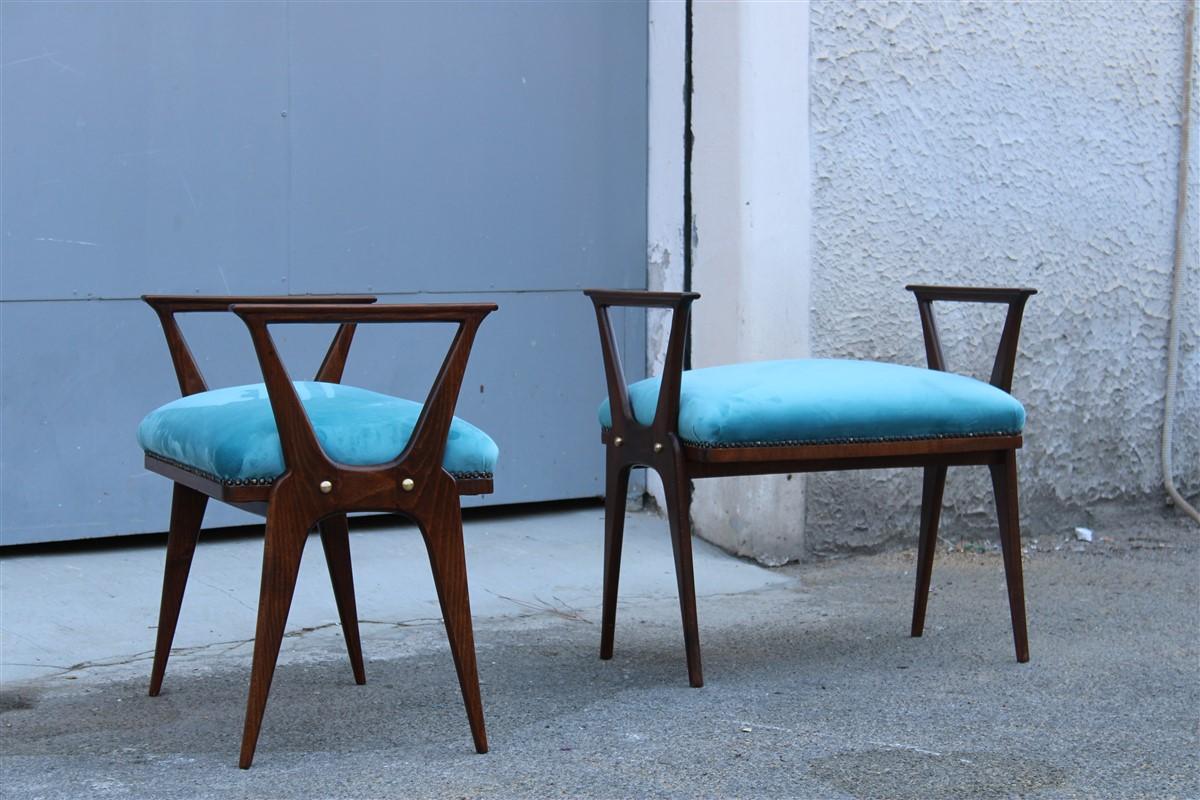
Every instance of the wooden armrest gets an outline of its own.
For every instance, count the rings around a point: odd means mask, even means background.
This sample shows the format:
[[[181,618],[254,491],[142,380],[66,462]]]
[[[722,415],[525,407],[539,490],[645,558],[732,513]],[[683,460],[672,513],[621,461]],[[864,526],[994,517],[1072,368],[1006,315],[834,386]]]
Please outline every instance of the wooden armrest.
[[[233,304],[262,303],[293,306],[335,303],[370,304],[377,301],[375,296],[359,295],[257,296],[253,295],[209,296],[186,295],[142,295],[141,299],[153,309],[159,317],[169,349],[182,395],[186,396],[208,390],[207,384],[174,316],[178,313],[204,313],[227,312]],[[344,324],[339,327],[316,375],[316,380],[335,383],[340,381],[354,332],[354,324]]]
[[[1036,289],[1024,288],[962,287],[921,285],[907,285],[906,290],[913,292],[918,300],[1003,303],[1015,302],[1037,293]]]
[[[1037,293],[1037,289],[1023,288],[955,287],[945,286],[908,285],[905,290],[913,292],[916,298],[920,315],[928,365],[931,370],[947,371],[933,312],[932,302],[940,301],[1007,303],[1008,309],[990,379],[990,384],[1010,393],[1021,321],[1025,304],[1029,297]]]
[[[424,471],[441,469],[446,445],[474,336],[483,319],[499,306],[490,303],[460,304],[362,305],[325,302],[315,304],[235,303],[230,308],[247,326],[254,344],[281,440],[285,463],[290,470],[299,464],[328,462],[267,327],[274,324],[314,324],[336,322],[352,329],[357,323],[455,323],[457,330],[416,422],[407,446],[398,458],[407,468]]]
[[[141,299],[157,311],[162,313],[225,312],[234,304],[272,304],[303,305],[337,303],[342,304],[368,304],[377,302],[377,297],[366,295],[316,295],[282,296],[235,295],[223,296],[170,295],[142,295]]]
[[[319,304],[301,305],[270,303],[234,303],[228,309],[250,324],[269,324],[326,323],[330,322],[351,323],[444,322],[465,322],[472,319],[480,320],[499,307],[494,303],[444,304],[415,304],[355,305],[329,301]]]
[[[598,323],[608,391],[613,435],[625,438],[632,429],[643,427],[635,419],[609,314],[609,307],[667,308],[672,310],[671,325],[655,417],[652,427],[665,433],[674,434],[677,430],[681,385],[688,329],[692,303],[701,296],[694,292],[656,292],[636,290],[616,290],[588,289],[583,292],[593,301]]]
[[[620,290],[586,289],[583,293],[593,300],[596,307],[642,307],[675,308],[699,298],[700,294],[693,292],[659,292],[640,290]]]

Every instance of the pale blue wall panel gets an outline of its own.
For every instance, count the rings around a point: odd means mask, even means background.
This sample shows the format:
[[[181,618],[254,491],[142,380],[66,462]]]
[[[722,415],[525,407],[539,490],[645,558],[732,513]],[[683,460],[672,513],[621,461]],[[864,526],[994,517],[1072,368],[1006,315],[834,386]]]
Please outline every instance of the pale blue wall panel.
[[[133,434],[143,413],[178,394],[158,322],[136,295],[169,292],[392,292],[388,301],[495,300],[502,308],[481,330],[459,412],[493,434],[503,449],[496,494],[468,504],[494,504],[593,496],[602,493],[601,456],[594,413],[604,385],[590,303],[569,288],[585,285],[644,286],[646,139],[646,3],[555,4],[0,3],[2,37],[0,310],[0,545],[163,530],[170,482],[144,471]],[[360,333],[346,379],[385,391],[421,399],[444,352],[449,330],[366,328]],[[212,386],[260,380],[243,325],[231,316],[187,316],[182,321]],[[278,332],[295,377],[307,377],[319,361],[330,331],[288,328]],[[621,326],[631,377],[643,370],[644,325],[637,315]],[[240,524],[256,519],[213,503],[208,525]]]
[[[293,217],[292,291],[324,291],[338,287],[347,269],[374,291],[396,292],[456,290],[578,288],[591,285],[642,286],[645,280],[646,78],[646,9],[644,3],[427,3],[297,4],[291,8]]]
[[[0,5],[2,157],[3,236],[0,245],[3,274],[0,295],[4,300],[94,297],[129,297],[153,291],[286,291],[287,129],[280,113],[286,102],[286,8],[280,3],[96,3],[74,4],[6,2]]]

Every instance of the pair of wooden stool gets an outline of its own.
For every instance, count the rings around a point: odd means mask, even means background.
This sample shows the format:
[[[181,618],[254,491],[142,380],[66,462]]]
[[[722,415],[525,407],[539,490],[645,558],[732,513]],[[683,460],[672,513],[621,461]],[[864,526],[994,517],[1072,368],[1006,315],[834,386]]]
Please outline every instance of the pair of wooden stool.
[[[159,694],[206,505],[210,497],[266,517],[264,555],[250,687],[239,765],[251,765],[306,539],[313,527],[319,530],[356,683],[365,683],[353,585],[346,514],[359,511],[397,513],[417,522],[424,539],[476,750],[488,751],[475,658],[459,495],[491,493],[498,448],[487,434],[453,415],[475,333],[495,304],[376,305],[372,296],[240,297],[145,296],[161,320],[183,397],[148,414],[137,431],[147,468],[175,482],[150,695]],[[918,466],[925,470],[912,635],[922,633],[945,471],[951,465],[985,464],[992,470],[1017,658],[1028,661],[1020,550],[1015,452],[1020,446],[1025,411],[1009,393],[1023,306],[1034,290],[911,286],[920,310],[929,370],[873,362],[812,359],[753,363],[684,371],[684,351],[694,293],[589,290],[599,325],[609,398],[599,408],[607,467],[601,659],[612,655],[626,488],[633,466],[653,467],[663,478],[675,559],[690,683],[703,684],[693,577],[689,515],[691,479],[734,475]],[[428,396],[422,404],[340,384],[357,323],[453,323],[457,330]],[[1008,312],[990,384],[946,372],[930,304],[937,300],[1007,303]],[[239,316],[249,329],[265,383],[209,390],[175,318],[179,313],[229,311]],[[664,376],[626,385],[609,317],[612,306],[663,307],[673,312]],[[313,382],[293,382],[280,359],[269,325],[337,322],[337,332]]]

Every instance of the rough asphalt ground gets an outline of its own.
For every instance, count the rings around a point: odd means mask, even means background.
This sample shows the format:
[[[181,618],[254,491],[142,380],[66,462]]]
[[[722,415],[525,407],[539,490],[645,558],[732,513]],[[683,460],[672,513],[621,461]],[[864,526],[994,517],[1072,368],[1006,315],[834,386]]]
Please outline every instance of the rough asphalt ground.
[[[5,798],[746,797],[851,798],[1200,798],[1200,530],[1182,521],[1139,520],[1088,545],[1061,540],[1029,543],[1025,564],[1033,662],[1020,666],[1014,661],[1000,556],[995,551],[938,553],[925,637],[907,637],[913,580],[911,550],[781,568],[793,580],[781,587],[701,599],[699,609],[707,686],[687,688],[677,605],[658,598],[620,606],[615,660],[598,661],[598,607],[548,609],[519,618],[477,620],[476,632],[491,753],[473,753],[441,624],[364,628],[368,684],[355,687],[336,627],[286,639],[253,769],[236,769],[250,649],[239,643],[173,659],[161,697],[146,697],[146,660],[6,686],[0,703],[0,795]]]

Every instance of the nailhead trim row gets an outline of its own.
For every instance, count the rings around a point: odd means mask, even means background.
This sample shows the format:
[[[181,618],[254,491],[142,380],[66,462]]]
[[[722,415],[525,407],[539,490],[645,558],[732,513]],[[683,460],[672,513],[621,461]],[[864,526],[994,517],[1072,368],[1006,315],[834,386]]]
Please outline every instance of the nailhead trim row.
[[[163,456],[159,454],[147,451],[147,454],[178,468],[228,487],[253,486],[269,486],[275,482],[275,478],[224,479],[191,466]],[[494,474],[483,472],[451,472],[452,477],[459,479],[492,479]]]
[[[696,441],[681,439],[684,445],[705,449],[727,449],[769,447],[786,447],[841,444],[858,444],[966,438],[973,438],[1020,435],[1021,431],[996,431],[965,434],[918,435],[874,438],[844,438],[812,440],[757,441],[729,443]],[[604,433],[611,433],[611,428],[602,426]]]

